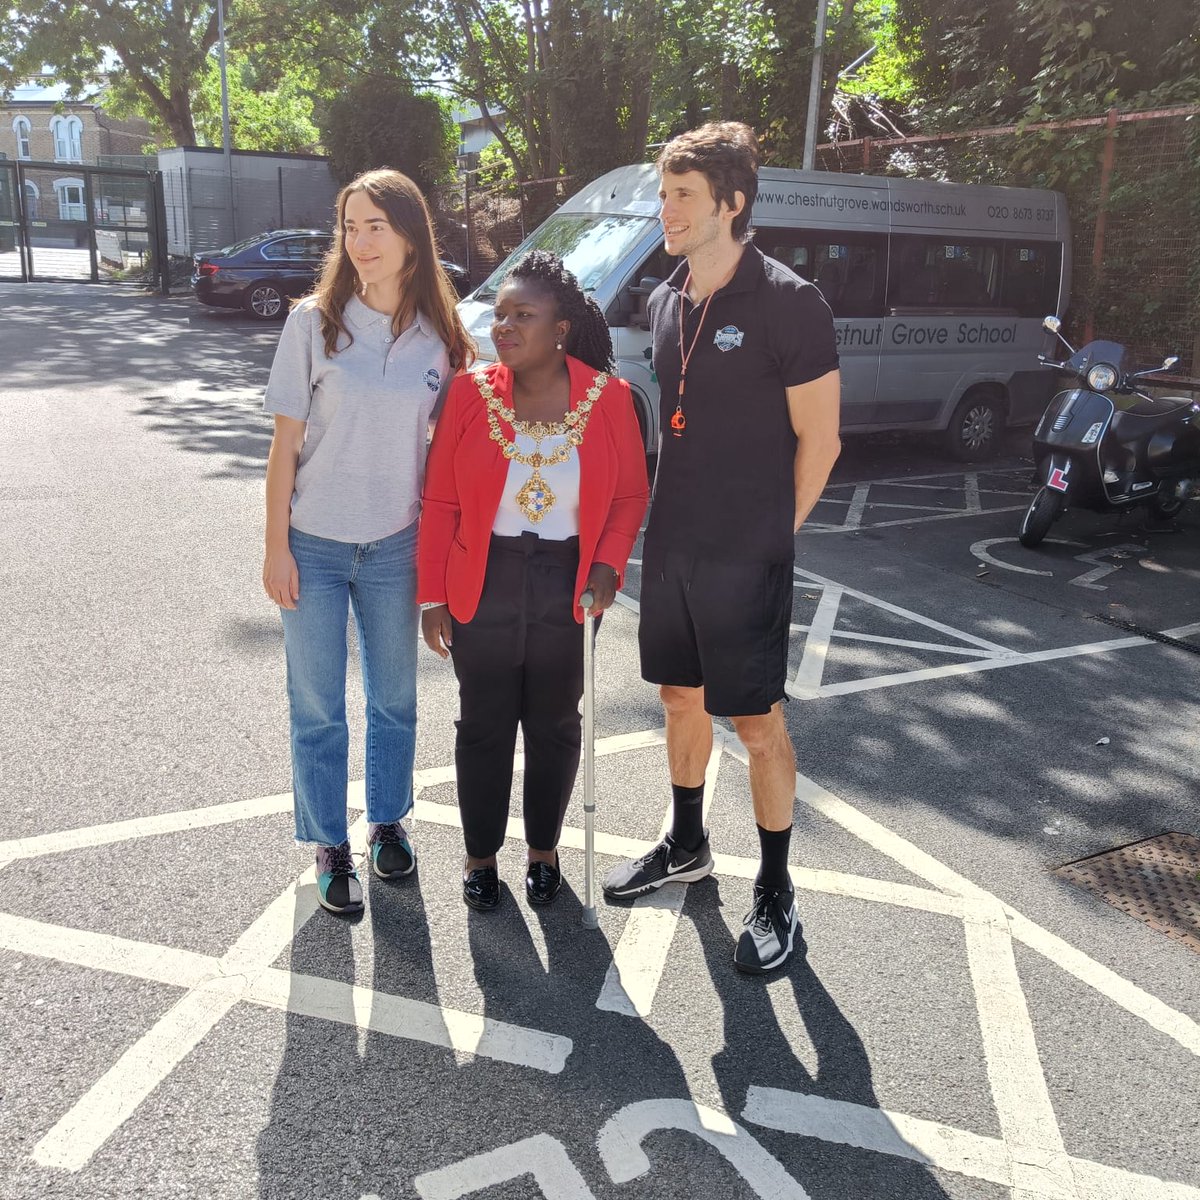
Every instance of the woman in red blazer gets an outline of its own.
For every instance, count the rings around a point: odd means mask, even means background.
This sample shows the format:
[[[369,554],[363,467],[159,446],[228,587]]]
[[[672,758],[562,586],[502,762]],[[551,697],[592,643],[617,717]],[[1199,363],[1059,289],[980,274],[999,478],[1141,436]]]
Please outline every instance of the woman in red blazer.
[[[557,845],[580,758],[580,701],[583,684],[580,594],[591,589],[597,615],[612,604],[648,502],[645,453],[628,386],[612,374],[612,344],[604,317],[556,256],[534,251],[513,267],[497,295],[491,334],[500,362],[453,380],[435,432],[427,466],[418,551],[418,588],[424,640],[441,657],[451,656],[461,692],[455,752],[458,795],[467,854],[463,877],[463,900],[474,909],[494,909],[500,897],[496,855],[505,839],[517,725],[525,736],[524,817],[528,856],[526,892],[531,904],[550,904],[562,886]]]

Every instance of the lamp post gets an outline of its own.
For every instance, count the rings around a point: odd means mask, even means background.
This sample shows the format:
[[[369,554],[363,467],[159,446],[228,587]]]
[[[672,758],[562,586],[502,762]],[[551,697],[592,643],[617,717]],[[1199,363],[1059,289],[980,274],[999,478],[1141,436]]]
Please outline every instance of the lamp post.
[[[232,241],[238,241],[235,190],[231,153],[232,147],[229,115],[224,12],[223,0],[217,0],[218,38],[222,124],[222,141],[224,162],[228,180]]]
[[[817,0],[817,13],[805,138],[802,162],[803,169],[810,170],[814,168],[818,113],[820,103],[826,19],[828,0]]]

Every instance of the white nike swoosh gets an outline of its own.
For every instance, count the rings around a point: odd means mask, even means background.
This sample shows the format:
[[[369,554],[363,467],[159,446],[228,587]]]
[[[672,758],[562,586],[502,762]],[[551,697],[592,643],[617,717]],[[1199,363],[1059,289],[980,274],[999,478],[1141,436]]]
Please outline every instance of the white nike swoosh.
[[[672,875],[688,869],[692,867],[697,863],[698,859],[694,858],[688,862],[677,866],[672,866],[669,862],[667,865],[667,874]]]

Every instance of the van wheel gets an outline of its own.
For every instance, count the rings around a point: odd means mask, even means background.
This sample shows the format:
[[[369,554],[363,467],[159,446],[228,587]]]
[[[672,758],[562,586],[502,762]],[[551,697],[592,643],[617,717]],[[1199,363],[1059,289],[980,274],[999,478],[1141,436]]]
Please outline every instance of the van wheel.
[[[944,446],[950,455],[960,461],[981,461],[994,457],[998,452],[1005,425],[1006,410],[1003,400],[993,392],[977,390],[967,393],[956,409],[945,434]]]
[[[1065,507],[1065,494],[1043,486],[1033,498],[1027,510],[1019,532],[1020,544],[1028,548],[1033,548],[1040,544]]]

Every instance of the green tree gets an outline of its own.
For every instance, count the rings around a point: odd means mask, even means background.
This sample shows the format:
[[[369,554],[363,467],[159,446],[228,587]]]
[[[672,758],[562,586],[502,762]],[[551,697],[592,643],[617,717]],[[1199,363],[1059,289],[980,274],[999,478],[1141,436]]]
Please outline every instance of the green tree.
[[[345,88],[336,98],[319,106],[318,118],[324,141],[330,153],[335,176],[344,184],[366,169],[389,166],[406,173],[426,192],[447,180],[453,172],[457,139],[446,103],[432,96],[415,94],[406,81],[363,76]]]
[[[94,83],[110,50],[121,64],[111,81],[121,99],[135,102],[137,109],[178,144],[187,145],[197,142],[192,104],[208,67],[208,53],[218,40],[215,0],[184,0],[166,5],[140,0],[17,0],[0,23],[0,87],[9,87],[49,67],[57,78],[79,93]],[[227,17],[236,0],[226,3]]]
[[[237,148],[274,152],[314,152],[320,141],[320,134],[314,122],[314,104],[301,76],[293,72],[275,72],[273,77],[263,75],[260,67],[242,50],[230,52],[227,63],[231,140]],[[209,56],[205,74],[201,77],[193,108],[196,130],[201,141],[210,145],[221,144],[220,72],[217,58],[215,54]]]

